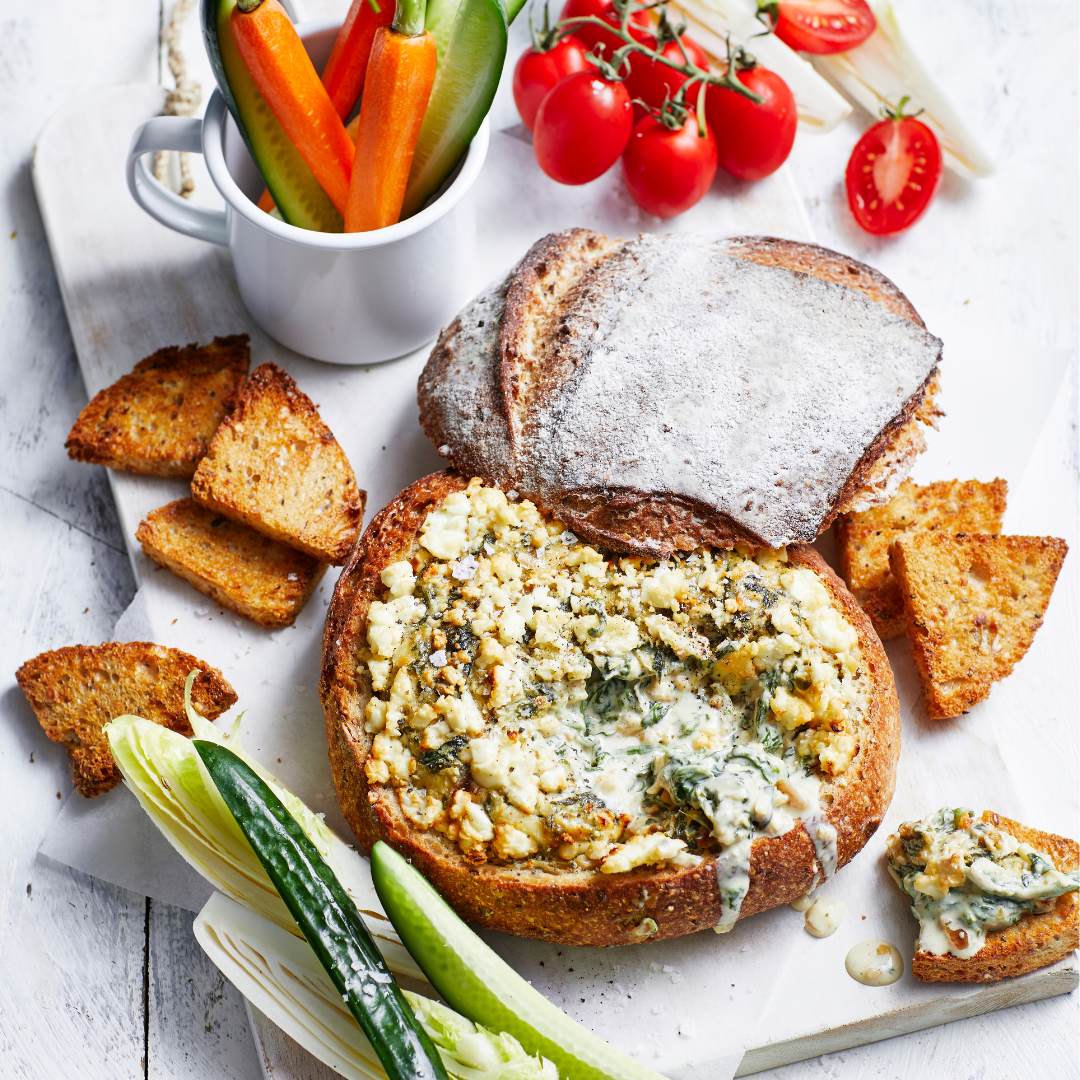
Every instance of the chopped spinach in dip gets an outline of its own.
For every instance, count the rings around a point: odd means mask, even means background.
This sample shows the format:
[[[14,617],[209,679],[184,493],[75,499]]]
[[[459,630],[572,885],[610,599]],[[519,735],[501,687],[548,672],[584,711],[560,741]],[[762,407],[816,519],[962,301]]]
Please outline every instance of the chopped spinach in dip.
[[[365,767],[368,783],[392,785],[412,826],[446,835],[473,863],[527,861],[537,865],[621,873],[643,865],[687,866],[715,857],[724,901],[724,926],[733,923],[747,889],[750,846],[756,837],[781,835],[805,819],[826,874],[835,866],[835,833],[822,814],[820,781],[843,774],[855,755],[869,687],[857,638],[816,573],[789,563],[786,551],[702,551],[665,559],[613,556],[586,544],[532,506],[475,480],[428,514],[412,551],[382,571],[383,592],[370,606],[366,647],[359,656],[372,684],[364,722],[374,741]]]
[[[1059,871],[1049,856],[1032,848],[998,826],[996,816],[987,812],[978,820],[971,810],[945,808],[919,821],[903,823],[887,843],[886,851],[890,875],[913,902],[912,911],[920,926],[918,950],[970,959],[984,946],[987,932],[1006,929],[1025,916],[1050,911],[1059,896],[1080,888],[1080,873]]]

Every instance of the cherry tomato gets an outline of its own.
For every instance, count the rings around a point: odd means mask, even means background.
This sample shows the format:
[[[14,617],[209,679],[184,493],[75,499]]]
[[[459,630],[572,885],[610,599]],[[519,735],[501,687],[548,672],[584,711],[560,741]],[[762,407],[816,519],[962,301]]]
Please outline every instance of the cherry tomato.
[[[938,140],[931,129],[914,117],[900,117],[881,120],[865,132],[856,145],[846,168],[846,187],[849,206],[858,224],[869,233],[880,235],[896,233],[912,225],[925,211],[933,195],[941,175],[942,161]]]
[[[643,100],[648,107],[659,109],[663,104],[666,95],[674,97],[679,88],[687,81],[687,75],[641,54],[630,56],[631,70],[624,80],[632,100]],[[682,35],[681,42],[689,60],[698,67],[708,71],[709,60],[702,48],[687,35]],[[678,42],[671,39],[660,50],[660,55],[677,63],[685,63]],[[694,105],[701,86],[696,84],[687,95],[688,104]],[[641,117],[647,110],[635,103],[636,114]],[[655,38],[646,42],[651,49],[656,47]]]
[[[876,27],[876,19],[866,0],[780,0],[775,5],[775,34],[794,50],[816,54],[830,54],[846,51],[862,43],[873,33]]]
[[[566,0],[560,20],[588,16],[597,17],[618,28],[620,19],[611,0]],[[613,52],[626,43],[620,37],[592,24],[581,24],[573,28],[573,33],[591,52],[599,45],[603,45],[603,55],[609,59]],[[632,37],[641,42],[648,40],[651,21],[649,14],[645,11],[636,11],[630,16],[629,32]]]
[[[712,85],[706,89],[706,115],[717,141],[720,166],[735,177],[744,180],[758,180],[774,172],[789,156],[795,137],[797,114],[794,96],[784,80],[774,72],[759,66],[737,72],[741,83],[764,100],[759,104],[730,88]]]
[[[513,91],[514,99],[523,122],[530,130],[534,126],[535,116],[544,97],[556,84],[569,75],[590,70],[591,66],[586,59],[587,50],[583,43],[572,35],[559,40],[550,50],[542,52],[530,47],[519,58],[515,67],[513,79]]]
[[[633,114],[627,89],[621,82],[610,82],[593,73],[583,72],[562,80],[545,96],[535,118],[533,143],[536,159],[545,173],[563,184],[582,184],[599,177],[619,158],[626,146],[633,128]]]
[[[671,129],[653,115],[647,115],[637,123],[623,156],[624,177],[630,193],[639,206],[647,212],[665,218],[682,213],[697,203],[710,188],[717,172],[717,149],[715,137],[706,125],[704,136],[699,134],[696,116],[691,110],[681,128]]]

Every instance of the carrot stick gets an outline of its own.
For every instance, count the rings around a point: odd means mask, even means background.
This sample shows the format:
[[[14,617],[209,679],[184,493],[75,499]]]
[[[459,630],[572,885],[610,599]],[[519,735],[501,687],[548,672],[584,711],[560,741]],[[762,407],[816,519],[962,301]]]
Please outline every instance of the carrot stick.
[[[336,36],[333,47],[322,73],[322,81],[339,116],[344,120],[356,105],[363,87],[374,37],[379,27],[391,25],[395,10],[395,0],[353,0],[345,19]]]
[[[375,35],[362,95],[352,177],[345,214],[345,232],[367,231],[394,224],[399,220],[415,148],[433,84],[436,67],[436,47],[432,35],[424,30],[425,0],[399,0],[393,26],[379,28]]]
[[[353,145],[288,16],[277,0],[238,0],[229,23],[238,51],[253,80],[288,137],[338,210],[343,213],[347,202],[353,158]]]

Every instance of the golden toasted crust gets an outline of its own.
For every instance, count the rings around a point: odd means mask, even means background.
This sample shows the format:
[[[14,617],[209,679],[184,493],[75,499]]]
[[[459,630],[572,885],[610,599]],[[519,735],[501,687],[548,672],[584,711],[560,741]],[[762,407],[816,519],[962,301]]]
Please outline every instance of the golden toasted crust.
[[[270,363],[257,367],[245,384],[230,415],[218,429],[192,481],[192,493],[199,503],[325,562],[342,564],[355,542],[363,515],[364,493],[358,489],[352,467],[330,429],[323,423],[314,404],[285,371]]]
[[[1005,677],[1028,650],[1043,619],[1068,546],[1064,540],[1046,537],[958,535],[930,532],[899,537],[890,547],[890,563],[903,599],[908,632],[922,683],[928,714],[933,718],[957,717],[988,696],[993,682]]]
[[[371,522],[339,579],[325,629],[321,686],[333,776],[344,815],[365,849],[381,837],[409,856],[466,919],[510,933],[576,945],[613,945],[640,942],[643,919],[650,918],[658,925],[651,939],[680,936],[716,925],[722,910],[713,859],[686,869],[644,868],[617,875],[575,871],[556,873],[518,867],[467,864],[456,847],[436,832],[415,832],[404,817],[392,787],[368,784],[362,768],[372,739],[363,728],[363,710],[371,692],[368,676],[354,658],[366,635],[367,611],[381,586],[380,572],[412,547],[426,514],[467,481],[450,471],[424,477],[405,490]],[[891,669],[868,620],[844,586],[812,548],[801,546],[789,549],[791,560],[818,573],[845,615],[857,630],[873,688],[869,714],[860,732],[860,748],[851,766],[837,782],[822,788],[829,802],[827,817],[837,830],[838,865],[846,865],[876,830],[892,796],[899,745],[899,715]],[[791,901],[808,891],[820,877],[812,842],[801,824],[781,837],[755,840],[751,854],[750,888],[740,911],[740,918]]]
[[[186,735],[192,734],[183,705],[184,681],[193,670],[198,672],[192,691],[193,704],[201,714],[212,720],[234,704],[237,696],[220,671],[188,653],[149,642],[109,643],[94,646],[74,645],[43,653],[21,665],[15,676],[48,738],[65,746],[70,755],[75,789],[88,798],[112,789],[121,779],[103,732],[104,725],[120,714],[134,713]]]
[[[1025,916],[1016,924],[1003,930],[988,932],[985,946],[968,959],[917,951],[912,958],[912,973],[923,981],[985,983],[1025,974],[1056,962],[1080,945],[1080,894],[1073,892],[1059,897],[1050,913]],[[980,818],[1001,828],[1021,841],[1050,856],[1059,870],[1075,870],[1080,864],[1080,846],[1073,840],[1033,829],[991,811],[985,811]]]
[[[488,335],[496,358],[496,372],[481,372],[462,353],[463,329],[457,319],[439,338],[419,382],[420,424],[426,435],[454,465],[489,482],[521,486],[520,434],[530,421],[531,401],[562,376],[558,349],[546,350],[539,365],[531,363],[529,343],[549,337],[563,315],[562,304],[588,269],[620,248],[622,242],[590,230],[574,229],[544,237],[535,244],[508,279],[504,305],[493,308],[501,325]],[[738,542],[759,542],[727,515],[700,501],[664,493],[605,487],[601,490],[524,491],[546,512],[560,519],[583,538],[617,551],[661,556],[704,546],[729,547]],[[926,445],[920,426],[933,425],[940,414],[935,402],[938,385],[937,368],[867,449],[839,493],[820,530],[826,529],[838,514],[883,500]],[[737,237],[727,242],[727,254],[759,264],[791,270],[854,289],[921,327],[925,324],[904,294],[884,275],[860,262],[820,246],[767,237]],[[483,388],[477,395],[487,426],[503,429],[480,438],[454,407],[460,404],[459,387],[445,385],[466,378]],[[469,341],[474,349],[481,335],[474,333]]]
[[[247,334],[215,338],[210,344],[165,347],[139,362],[132,371],[94,396],[77,418],[65,443],[70,458],[129,472],[168,477],[191,477],[218,427],[233,402],[249,366],[250,352]]]
[[[176,500],[150,513],[137,529],[136,537],[148,556],[224,606],[266,627],[281,627],[292,624],[325,571],[325,566],[308,556],[199,505],[191,498]]]
[[[889,547],[898,537],[915,532],[974,533],[999,534],[1006,506],[1007,482],[998,478],[990,482],[950,480],[917,486],[909,480],[904,482],[890,501],[882,506],[843,516],[837,522],[838,548],[843,576],[853,594],[870,617],[879,636],[884,641],[902,634],[905,628],[903,601],[889,565]]]

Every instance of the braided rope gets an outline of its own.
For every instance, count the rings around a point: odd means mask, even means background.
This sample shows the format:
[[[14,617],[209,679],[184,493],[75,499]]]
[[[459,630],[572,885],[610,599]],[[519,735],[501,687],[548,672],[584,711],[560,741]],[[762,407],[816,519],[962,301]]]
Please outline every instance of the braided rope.
[[[202,100],[202,89],[200,84],[188,76],[187,61],[180,46],[181,28],[194,9],[195,0],[176,0],[161,36],[161,44],[166,48],[166,61],[175,86],[167,91],[162,114],[168,116],[191,116],[196,112]],[[178,194],[184,198],[190,198],[195,189],[190,163],[190,154],[179,153],[180,180]],[[168,175],[168,152],[162,151],[155,155],[153,163],[153,176],[164,184]]]

